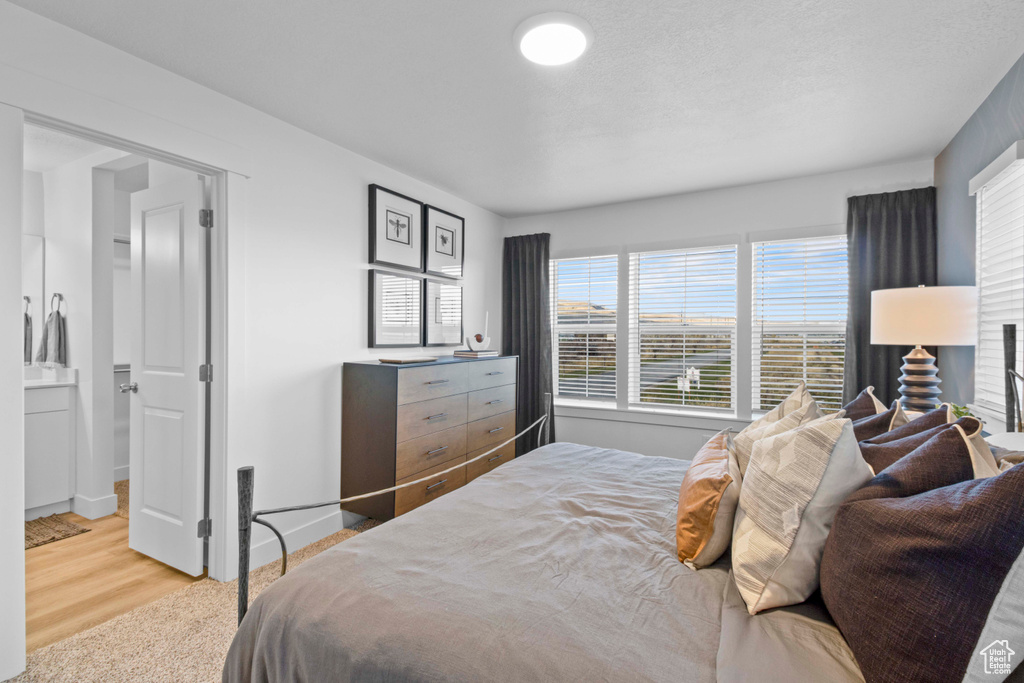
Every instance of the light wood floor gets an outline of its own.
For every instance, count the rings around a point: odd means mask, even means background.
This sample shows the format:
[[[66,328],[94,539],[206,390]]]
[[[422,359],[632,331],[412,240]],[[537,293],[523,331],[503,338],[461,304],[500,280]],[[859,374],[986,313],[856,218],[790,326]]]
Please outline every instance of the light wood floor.
[[[26,550],[27,648],[29,652],[80,632],[164,596],[200,579],[189,576],[128,548],[128,520],[114,515],[94,520],[88,520],[73,513],[65,513],[62,517],[91,529],[88,533]]]

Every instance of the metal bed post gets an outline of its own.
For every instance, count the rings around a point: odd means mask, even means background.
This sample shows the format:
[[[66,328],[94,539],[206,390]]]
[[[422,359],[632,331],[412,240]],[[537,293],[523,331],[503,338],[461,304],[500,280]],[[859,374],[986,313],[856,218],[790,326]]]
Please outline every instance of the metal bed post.
[[[1004,324],[1002,327],[1003,335],[1005,398],[1005,419],[1007,432],[1016,431],[1016,409],[1015,402],[1016,390],[1014,384],[1016,345],[1016,324]]]
[[[238,495],[238,521],[239,545],[238,568],[238,625],[242,622],[248,608],[250,547],[251,541],[253,497],[254,479],[254,469],[251,465],[237,470]]]
[[[547,419],[544,424],[544,445],[547,445],[551,443],[550,432],[554,416],[553,417],[552,400],[552,395],[550,392],[545,394],[545,415]]]

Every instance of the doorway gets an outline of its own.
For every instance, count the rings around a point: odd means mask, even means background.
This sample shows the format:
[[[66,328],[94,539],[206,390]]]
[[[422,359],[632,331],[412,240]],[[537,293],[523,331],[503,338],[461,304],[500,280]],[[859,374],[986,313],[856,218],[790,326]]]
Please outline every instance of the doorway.
[[[199,223],[208,223],[216,175],[130,152],[30,122],[24,126],[26,155],[24,211],[31,243],[41,242],[41,267],[42,295],[35,288],[25,308],[26,446],[26,518],[61,518],[87,530],[25,551],[29,650],[148,602],[205,574],[210,516],[209,382],[200,382],[200,372],[210,378],[210,230]],[[117,488],[128,488],[127,504],[118,505]]]

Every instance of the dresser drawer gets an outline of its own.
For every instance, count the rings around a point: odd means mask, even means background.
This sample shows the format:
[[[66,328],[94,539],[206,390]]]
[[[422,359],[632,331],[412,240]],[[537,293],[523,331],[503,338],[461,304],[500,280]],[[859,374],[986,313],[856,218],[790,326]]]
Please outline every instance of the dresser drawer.
[[[467,375],[467,390],[472,391],[510,384],[515,384],[517,377],[517,359],[513,357],[466,363]]]
[[[467,448],[469,452],[477,451],[487,446],[507,440],[515,435],[516,424],[515,411],[511,411],[500,415],[472,422],[467,425]]]
[[[397,403],[400,405],[463,393],[467,391],[467,363],[451,363],[398,370]]]
[[[466,473],[465,466],[443,475],[432,476],[433,473],[441,472],[448,468],[465,461],[465,455],[461,455],[427,470],[416,474],[397,482],[399,484],[427,477],[432,477],[420,484],[395,491],[395,516],[403,514],[462,486],[466,483]]]
[[[468,409],[467,420],[471,422],[507,412],[516,408],[516,385],[507,385],[488,389],[470,392],[468,396]]]
[[[397,436],[396,441],[400,443],[405,441],[437,432],[465,423],[467,415],[467,394],[461,394],[454,396],[440,398],[399,406],[397,414]]]
[[[467,465],[467,482],[471,481],[476,478],[494,469],[500,465],[510,461],[515,458],[515,442],[504,446],[489,456],[471,464]],[[485,447],[467,455],[467,460],[471,460],[492,447]]]
[[[396,454],[396,479],[400,480],[425,470],[437,464],[464,454],[466,447],[466,425],[460,425],[436,433],[414,439],[398,444]]]

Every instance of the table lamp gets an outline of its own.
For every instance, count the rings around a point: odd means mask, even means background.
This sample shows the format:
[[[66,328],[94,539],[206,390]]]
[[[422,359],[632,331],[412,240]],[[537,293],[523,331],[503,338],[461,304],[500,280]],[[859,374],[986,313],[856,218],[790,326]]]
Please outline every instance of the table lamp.
[[[977,341],[978,296],[976,286],[946,286],[926,287],[922,285],[917,287],[878,290],[871,292],[871,318],[870,343],[881,345],[913,345],[914,349],[904,358],[900,380],[901,405],[907,410],[926,411],[936,407],[940,393],[935,357],[928,353],[922,346],[974,346]]]

